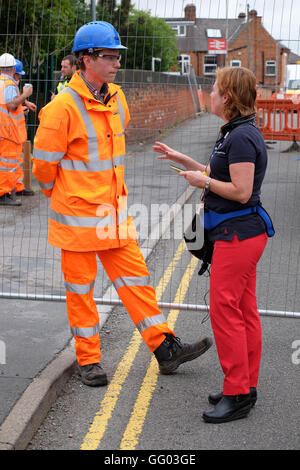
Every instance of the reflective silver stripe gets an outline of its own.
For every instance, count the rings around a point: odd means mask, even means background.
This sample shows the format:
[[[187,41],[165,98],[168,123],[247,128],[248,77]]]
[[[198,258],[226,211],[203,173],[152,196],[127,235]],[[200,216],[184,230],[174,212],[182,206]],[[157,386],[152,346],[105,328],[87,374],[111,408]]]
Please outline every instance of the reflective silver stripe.
[[[85,338],[93,336],[99,333],[100,331],[100,327],[99,323],[93,327],[80,327],[82,328],[76,327],[70,327],[73,336],[77,336]]]
[[[11,172],[15,172],[16,170],[16,168],[7,168],[1,167],[1,171]]]
[[[128,213],[127,208],[119,212],[117,220],[118,225],[119,224],[127,220],[128,216]]]
[[[65,286],[67,291],[72,293],[79,294],[81,295],[90,293],[94,286],[95,282],[95,279],[94,281],[88,284],[83,285],[79,284],[70,283],[65,281]]]
[[[124,165],[124,163],[125,155],[118,155],[113,158],[114,166],[117,166]]]
[[[101,217],[80,217],[60,214],[51,209],[50,210],[50,218],[55,221],[62,224],[69,226],[75,227],[94,228],[98,226],[114,226],[114,219],[112,215]]]
[[[111,158],[99,161],[87,162],[75,160],[71,160],[63,159],[60,164],[61,168],[65,170],[74,171],[79,171],[96,172],[110,170],[114,167],[124,164],[124,155],[120,155],[115,157],[114,157],[112,162]]]
[[[166,318],[165,318],[164,314],[161,314],[153,316],[144,318],[143,320],[136,325],[136,327],[140,333],[141,333],[151,326],[154,326],[159,325],[166,322]]]
[[[122,276],[118,278],[116,278],[113,282],[113,284],[116,290],[117,290],[124,286],[130,287],[133,286],[146,286],[150,284],[150,277],[148,276],[139,277],[133,276],[135,277],[126,276]]]
[[[65,154],[65,152],[53,152],[36,149],[34,147],[33,154],[33,158],[44,161],[51,162],[55,162],[60,161]]]
[[[15,116],[11,113],[11,112],[4,108],[0,107],[0,112],[1,112],[7,115],[11,118],[15,120],[20,120],[23,116],[24,118],[24,113],[19,114],[21,115]]]
[[[1,157],[0,159],[0,163],[1,162],[9,164],[17,164],[19,163],[19,159],[13,159]]]
[[[90,162],[95,161],[99,161],[98,149],[98,145],[97,134],[91,119],[86,109],[80,96],[76,91],[69,87],[67,87],[60,93],[69,93],[72,97],[80,113],[86,127],[87,132],[88,136],[88,144],[89,160]]]
[[[65,170],[74,171],[79,171],[96,172],[101,171],[110,170],[114,167],[113,166],[111,159],[94,162],[87,162],[63,159],[61,162],[61,168]]]
[[[39,186],[40,184],[41,188],[46,189],[52,189],[54,185],[54,182],[44,183],[39,182]]]
[[[115,166],[123,165],[125,155],[121,155],[114,157],[112,162],[111,158],[103,160],[99,160],[98,147],[98,142],[96,130],[80,96],[76,91],[69,87],[67,87],[60,93],[69,93],[72,97],[80,113],[86,127],[88,138],[88,150],[89,162],[63,159],[61,162],[61,168],[66,170],[75,171],[83,171],[94,172],[110,170]],[[118,96],[117,95],[118,109],[124,133],[117,135],[120,136],[124,134],[125,122],[125,114],[122,105]]]
[[[124,133],[125,127],[125,115],[124,110],[119,97],[117,93],[117,104],[119,113],[122,126]]]

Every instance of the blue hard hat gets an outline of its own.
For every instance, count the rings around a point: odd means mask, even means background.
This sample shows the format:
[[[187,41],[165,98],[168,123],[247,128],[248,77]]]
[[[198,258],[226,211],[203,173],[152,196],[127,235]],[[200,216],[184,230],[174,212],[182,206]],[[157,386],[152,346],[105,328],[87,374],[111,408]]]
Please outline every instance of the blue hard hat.
[[[126,47],[121,45],[121,43],[119,35],[115,28],[110,23],[103,21],[94,21],[86,24],[79,28],[75,35],[73,45],[72,52],[76,52],[84,50],[87,50],[92,53],[94,48],[117,49],[127,49]]]
[[[21,61],[17,59],[15,59],[16,61],[15,70],[16,68],[16,73],[20,74],[21,75],[25,75],[25,71],[23,69],[23,65]]]

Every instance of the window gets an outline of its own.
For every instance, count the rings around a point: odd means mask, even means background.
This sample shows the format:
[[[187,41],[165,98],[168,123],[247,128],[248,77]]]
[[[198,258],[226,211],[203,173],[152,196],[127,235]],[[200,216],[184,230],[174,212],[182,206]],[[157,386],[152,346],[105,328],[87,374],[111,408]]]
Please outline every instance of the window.
[[[270,60],[266,61],[266,76],[276,76],[276,61],[274,60]]]
[[[208,29],[206,30],[207,34],[207,37],[210,38],[219,38],[223,37],[221,35],[221,30],[219,29]]]
[[[180,55],[178,58],[180,66],[180,69],[182,74],[189,73],[190,71],[190,56],[188,55]]]
[[[185,36],[186,34],[186,25],[171,25],[172,29],[176,31],[176,35],[179,36]]]
[[[234,60],[236,59],[230,61],[230,66],[233,67],[241,67],[241,60]]]
[[[217,67],[217,55],[205,55],[204,58],[204,75],[215,75],[215,74]]]

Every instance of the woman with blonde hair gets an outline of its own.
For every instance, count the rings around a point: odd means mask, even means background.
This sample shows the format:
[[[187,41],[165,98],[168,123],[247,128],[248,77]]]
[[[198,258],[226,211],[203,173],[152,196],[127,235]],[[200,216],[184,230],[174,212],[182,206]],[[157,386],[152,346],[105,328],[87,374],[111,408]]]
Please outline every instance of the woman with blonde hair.
[[[211,96],[211,112],[221,118],[226,123],[221,127],[220,134],[208,163],[204,165],[160,142],[156,142],[152,149],[161,154],[158,158],[171,160],[184,166],[187,170],[180,173],[192,186],[204,188],[205,226],[207,230],[209,241],[213,243],[213,252],[210,276],[210,316],[220,363],[224,374],[223,391],[209,394],[209,402],[216,406],[203,412],[203,419],[207,422],[220,423],[246,417],[257,399],[257,386],[261,353],[261,325],[256,300],[256,267],[267,243],[267,236],[273,236],[274,232],[271,220],[262,207],[260,201],[261,187],[267,167],[267,152],[263,138],[256,124],[255,104],[256,96],[256,78],[250,70],[242,67],[234,68],[227,67],[217,70]]]

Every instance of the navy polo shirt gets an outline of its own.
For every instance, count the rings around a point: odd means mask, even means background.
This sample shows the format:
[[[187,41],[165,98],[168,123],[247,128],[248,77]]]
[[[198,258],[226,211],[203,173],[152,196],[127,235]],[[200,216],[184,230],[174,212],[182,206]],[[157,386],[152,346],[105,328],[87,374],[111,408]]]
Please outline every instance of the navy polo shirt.
[[[229,166],[234,163],[247,162],[254,163],[255,167],[253,190],[251,197],[245,204],[220,197],[212,191],[205,191],[205,208],[213,210],[219,213],[224,213],[239,210],[257,205],[260,201],[261,187],[267,167],[267,153],[265,144],[260,131],[255,125],[248,122],[239,125],[225,134],[217,141],[210,160],[210,177],[217,180],[225,182],[230,182]],[[266,228],[264,223],[260,216],[256,214],[250,214],[225,221],[213,229],[209,231],[209,239],[213,241],[218,240],[232,240],[235,234],[241,240],[254,237],[266,232]]]

